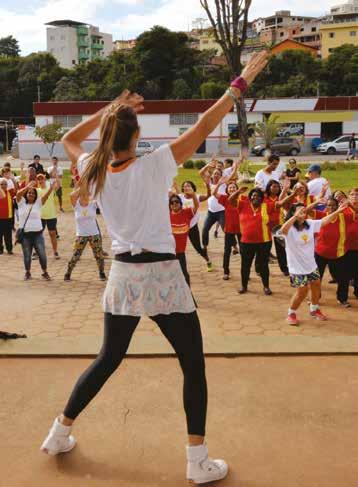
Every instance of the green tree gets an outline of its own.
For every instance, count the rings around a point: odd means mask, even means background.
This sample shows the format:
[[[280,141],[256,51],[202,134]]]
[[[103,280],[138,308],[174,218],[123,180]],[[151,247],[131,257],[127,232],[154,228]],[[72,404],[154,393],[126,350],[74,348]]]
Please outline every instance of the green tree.
[[[40,138],[45,145],[48,151],[50,157],[52,157],[54,150],[56,142],[59,142],[62,138],[65,132],[61,124],[56,123],[52,123],[41,127],[36,125],[35,131],[35,135]]]
[[[278,122],[277,124],[278,116],[271,116],[265,120],[261,122],[257,122],[255,126],[255,131],[258,136],[263,139],[265,143],[266,149],[271,150],[272,141],[277,137],[278,132],[281,126]]]
[[[0,38],[0,56],[5,57],[18,57],[20,53],[20,50],[18,42],[12,35],[6,37]]]
[[[200,89],[201,97],[204,99],[217,99],[221,97],[223,95],[227,88],[227,84],[226,84],[222,82],[208,81],[201,84]]]
[[[81,87],[73,77],[69,76],[64,76],[57,82],[54,90],[52,99],[55,101],[76,101],[84,99],[82,89]]]
[[[190,99],[192,94],[192,90],[188,84],[184,79],[180,78],[181,79],[178,79],[173,82],[172,95],[171,97],[174,99]]]
[[[321,93],[328,96],[348,95],[353,96],[357,94],[358,90],[358,46],[349,44],[345,44],[333,50],[333,51],[327,59],[323,61],[322,74],[320,81]]]

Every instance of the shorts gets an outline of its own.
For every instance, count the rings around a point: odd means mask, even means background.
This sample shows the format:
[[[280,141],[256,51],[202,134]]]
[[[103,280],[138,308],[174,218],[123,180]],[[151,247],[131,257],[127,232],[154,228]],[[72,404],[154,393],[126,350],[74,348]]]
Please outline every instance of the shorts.
[[[61,198],[62,196],[62,187],[60,187],[56,190],[56,194],[58,198]]]
[[[49,231],[55,231],[57,226],[57,218],[54,218],[50,219],[41,219],[42,224],[43,228],[43,230],[47,227]]]
[[[308,286],[311,282],[315,281],[320,280],[320,276],[319,271],[317,268],[316,270],[309,274],[301,275],[294,274],[290,274],[290,278],[291,286],[295,288],[299,288]]]

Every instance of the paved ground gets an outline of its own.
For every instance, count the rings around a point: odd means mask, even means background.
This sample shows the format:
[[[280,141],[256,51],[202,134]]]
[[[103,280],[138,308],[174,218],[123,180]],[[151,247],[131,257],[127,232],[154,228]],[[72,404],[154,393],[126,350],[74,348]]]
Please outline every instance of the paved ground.
[[[74,223],[72,213],[60,214],[59,223],[59,230],[61,237],[59,241],[59,251],[62,258],[58,262],[54,259],[47,239],[47,247],[49,260],[48,269],[53,278],[53,282],[45,282],[40,279],[40,271],[38,261],[33,261],[33,281],[23,282],[23,269],[21,249],[16,247],[14,256],[0,255],[0,291],[1,313],[0,330],[22,332],[30,336],[63,337],[97,335],[102,335],[102,314],[100,302],[104,284],[99,281],[95,262],[89,248],[85,251],[73,274],[73,281],[69,283],[63,281],[66,264],[72,252],[71,247],[74,235]],[[358,302],[352,298],[353,309],[345,310],[337,307],[335,297],[335,287],[324,282],[322,303],[331,321],[320,323],[312,320],[308,317],[307,306],[303,306],[301,313],[302,324],[300,328],[289,327],[285,322],[285,317],[288,301],[292,292],[287,279],[281,276],[277,264],[271,265],[272,276],[271,285],[274,294],[270,298],[263,295],[260,281],[253,271],[250,283],[250,293],[244,296],[238,296],[240,264],[240,256],[234,256],[232,260],[232,280],[225,283],[222,279],[222,268],[223,236],[221,232],[219,239],[211,239],[210,251],[215,267],[214,273],[207,273],[204,262],[188,244],[188,260],[193,292],[198,303],[203,331],[206,337],[217,336],[234,337],[246,335],[259,336],[295,335],[299,334],[310,336],[358,335]],[[136,332],[143,336],[161,334],[154,323],[144,318]],[[105,248],[109,250],[108,238],[105,238]],[[106,260],[106,270],[109,271],[110,261]]]
[[[185,425],[181,396],[181,375],[175,359],[129,359],[122,366],[121,372],[115,374],[78,420],[74,432],[79,443],[72,453],[53,458],[40,453],[39,447],[55,415],[60,412],[78,376],[91,361],[84,359],[1,359],[1,398],[0,487],[66,487],[70,485],[78,487],[185,487]],[[357,412],[358,364],[356,357],[299,357],[257,358],[211,358],[206,361],[209,386],[209,401],[207,439],[211,455],[224,457],[231,467],[227,480],[209,487],[356,487],[358,476]]]

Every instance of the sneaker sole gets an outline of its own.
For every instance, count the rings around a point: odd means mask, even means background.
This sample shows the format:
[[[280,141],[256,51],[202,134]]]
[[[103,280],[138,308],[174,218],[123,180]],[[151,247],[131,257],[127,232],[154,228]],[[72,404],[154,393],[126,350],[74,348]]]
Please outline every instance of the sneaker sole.
[[[40,448],[40,449],[42,452],[51,456],[55,456],[62,453],[67,453],[71,451],[76,445],[77,444],[76,440],[72,437],[73,438],[73,442],[67,449],[63,449],[59,451],[55,451],[45,447],[46,439],[44,443],[41,447]]]
[[[217,481],[222,480],[227,477],[228,472],[228,468],[226,471],[221,474],[214,477],[209,480],[200,480],[188,479],[188,484],[191,485],[202,485],[211,483]]]

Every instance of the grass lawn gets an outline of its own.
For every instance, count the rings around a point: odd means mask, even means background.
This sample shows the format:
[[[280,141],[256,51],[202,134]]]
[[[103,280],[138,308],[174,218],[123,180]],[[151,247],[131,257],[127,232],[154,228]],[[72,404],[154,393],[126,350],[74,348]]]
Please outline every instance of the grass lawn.
[[[358,187],[358,164],[347,164],[343,163],[338,166],[330,166],[329,169],[323,171],[322,175],[330,182],[331,188],[333,190],[340,189],[346,192],[353,187]],[[190,180],[196,184],[199,193],[206,193],[204,184],[199,175],[198,170],[194,169],[189,169],[179,168],[179,172],[176,179],[179,189],[183,181]],[[68,196],[71,191],[70,184],[70,172],[65,169],[63,178],[64,208],[69,211],[71,207]],[[303,175],[308,166],[300,166]],[[262,168],[264,166],[255,166],[252,168],[256,171]]]

